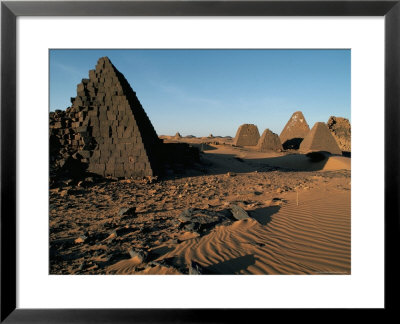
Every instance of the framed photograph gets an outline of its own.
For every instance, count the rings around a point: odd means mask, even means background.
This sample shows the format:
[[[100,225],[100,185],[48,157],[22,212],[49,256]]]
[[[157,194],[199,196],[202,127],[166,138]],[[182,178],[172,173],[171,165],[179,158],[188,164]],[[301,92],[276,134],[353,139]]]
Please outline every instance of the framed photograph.
[[[130,1],[120,2],[4,1],[1,6],[1,90],[1,320],[9,323],[30,322],[231,322],[240,314],[248,316],[272,309],[359,308],[394,309],[393,293],[398,280],[394,274],[393,248],[398,242],[398,141],[400,5],[397,1]]]

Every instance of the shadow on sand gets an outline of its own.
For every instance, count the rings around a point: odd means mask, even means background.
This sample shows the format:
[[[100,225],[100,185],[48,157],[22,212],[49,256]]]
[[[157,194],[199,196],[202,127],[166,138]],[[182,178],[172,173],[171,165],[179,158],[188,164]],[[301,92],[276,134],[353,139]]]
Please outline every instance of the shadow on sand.
[[[268,172],[278,170],[282,172],[311,171],[318,171],[323,169],[328,160],[329,155],[317,161],[313,156],[308,156],[304,154],[295,153],[277,157],[263,158],[258,159],[240,158],[232,154],[224,154],[203,152],[201,156],[201,163],[194,167],[182,169],[181,172],[174,173],[174,177],[180,177],[206,175],[214,175],[227,174],[228,172],[235,173],[264,172]]]
[[[205,274],[238,274],[242,270],[246,270],[250,266],[255,264],[256,259],[252,253],[247,255],[241,256],[236,258],[225,261],[209,266],[205,270]]]
[[[268,207],[260,208],[250,211],[249,210],[250,217],[254,219],[260,223],[262,225],[267,225],[272,219],[272,215],[278,213],[281,207],[279,206],[272,206]]]

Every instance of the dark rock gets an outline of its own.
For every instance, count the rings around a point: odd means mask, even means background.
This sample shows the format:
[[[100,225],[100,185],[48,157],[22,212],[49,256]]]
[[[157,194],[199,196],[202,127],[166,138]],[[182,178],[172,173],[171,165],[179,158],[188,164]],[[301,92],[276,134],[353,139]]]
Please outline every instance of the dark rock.
[[[118,216],[122,216],[124,218],[122,219],[130,218],[136,216],[136,208],[134,207],[123,207],[122,209],[121,207],[118,213]]]
[[[144,262],[144,261],[146,258],[146,256],[144,252],[142,251],[136,251],[131,248],[131,249],[128,250],[128,252],[131,258],[133,258],[137,257],[140,261],[140,262]]]
[[[227,211],[216,211],[201,209],[193,208],[189,208],[180,213],[178,219],[181,223],[179,228],[183,229],[187,231],[196,232],[203,234],[210,230],[218,224],[224,223],[228,223],[230,220]]]
[[[246,211],[237,205],[234,205],[234,204],[230,206],[232,213],[233,217],[238,220],[241,220],[249,218],[249,216]]]

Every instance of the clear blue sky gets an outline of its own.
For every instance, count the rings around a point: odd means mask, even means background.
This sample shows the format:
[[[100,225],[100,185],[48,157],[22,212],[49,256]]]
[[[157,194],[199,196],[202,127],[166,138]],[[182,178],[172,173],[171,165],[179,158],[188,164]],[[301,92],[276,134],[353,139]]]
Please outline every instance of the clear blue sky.
[[[88,71],[94,68],[99,57],[108,56],[119,71],[123,73],[140,100],[158,135],[174,135],[177,131],[184,135],[207,136],[210,134],[224,136],[234,136],[238,127],[245,123],[257,124],[261,135],[266,127],[279,134],[293,112],[299,110],[303,112],[310,127],[317,121],[326,122],[331,115],[350,119],[351,89],[351,50],[50,50],[50,110],[65,109],[70,105],[70,97],[76,97],[76,86],[83,78],[88,78]]]

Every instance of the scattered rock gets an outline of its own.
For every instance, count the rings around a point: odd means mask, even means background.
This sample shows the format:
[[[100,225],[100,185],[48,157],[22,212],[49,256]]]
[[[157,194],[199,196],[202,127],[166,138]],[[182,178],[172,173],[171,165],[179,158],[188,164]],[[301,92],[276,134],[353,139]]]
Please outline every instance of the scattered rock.
[[[81,235],[76,239],[73,241],[78,244],[80,243],[84,243],[86,241],[87,237],[88,236],[82,235]]]
[[[131,248],[131,249],[128,250],[128,252],[131,257],[131,258],[135,258],[135,257],[139,259],[141,261],[139,262],[144,262],[144,261],[146,257],[145,253],[142,251],[136,251]]]
[[[246,211],[237,205],[232,204],[230,207],[232,212],[233,217],[238,220],[246,219],[250,217],[249,216]]]
[[[189,232],[197,232],[203,234],[220,223],[229,222],[229,220],[226,216],[225,211],[219,212],[205,209],[189,208],[181,212],[177,219],[181,222],[179,228]]]
[[[136,211],[136,207],[123,207],[122,209],[121,207],[118,213],[118,216],[122,217],[122,219],[126,219],[131,218],[135,216],[137,216]]]

